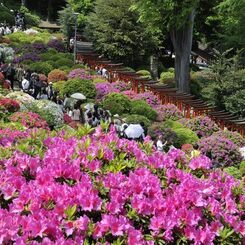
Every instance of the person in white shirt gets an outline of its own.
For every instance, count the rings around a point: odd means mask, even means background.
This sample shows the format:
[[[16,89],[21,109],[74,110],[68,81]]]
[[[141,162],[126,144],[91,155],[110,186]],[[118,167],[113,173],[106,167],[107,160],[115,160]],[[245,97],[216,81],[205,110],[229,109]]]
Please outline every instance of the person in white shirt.
[[[81,114],[80,110],[78,106],[75,106],[75,107],[72,113],[72,120],[75,121],[80,121],[80,118]]]
[[[26,91],[29,89],[30,83],[27,79],[23,78],[22,83],[22,88],[25,92]]]
[[[107,76],[107,70],[104,68],[102,68],[102,76],[106,78]]]
[[[167,140],[164,144],[162,141],[162,136],[161,134],[158,138],[156,145],[158,151],[163,151],[164,150],[164,146],[167,144]]]

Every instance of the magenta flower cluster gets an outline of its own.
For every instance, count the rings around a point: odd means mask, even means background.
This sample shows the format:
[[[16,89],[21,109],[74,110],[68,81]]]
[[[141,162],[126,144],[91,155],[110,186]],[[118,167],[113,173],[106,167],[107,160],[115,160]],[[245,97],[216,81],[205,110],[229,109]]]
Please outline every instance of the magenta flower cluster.
[[[158,120],[161,121],[168,120],[166,119],[176,120],[180,119],[184,117],[182,112],[173,104],[167,104],[163,105],[159,104],[159,106],[155,106],[155,110],[157,111],[158,115]]]
[[[102,82],[104,83],[98,83],[94,86],[96,86],[96,96],[97,100],[101,100],[107,95],[111,93],[115,93],[114,92],[118,93],[121,91],[115,87],[114,84],[115,83]]]
[[[208,170],[211,162],[205,157],[201,156],[192,160],[189,164],[184,152],[180,150],[174,149],[167,154],[155,150],[148,138],[141,147],[137,142],[118,138],[113,128],[109,133],[103,133],[100,127],[91,135],[80,138],[68,137],[62,132],[53,137],[47,136],[43,143],[43,154],[34,156],[15,151],[11,157],[1,160],[0,177],[0,190],[2,195],[0,201],[0,244],[7,244],[84,244],[85,240],[91,244],[111,244],[118,240],[130,245],[141,244],[148,244],[152,245],[156,242],[176,244],[183,238],[189,243],[200,244],[216,244],[219,240],[219,232],[225,229],[234,230],[229,236],[229,240],[235,239],[240,245],[245,234],[245,222],[242,218],[245,196],[238,192],[234,197],[234,189],[240,190],[240,182],[220,171]],[[195,169],[199,171],[206,170],[205,174],[202,179],[195,176]],[[119,166],[123,163],[124,167],[120,170]]]
[[[128,97],[133,100],[143,100],[147,102],[154,110],[155,108],[155,107],[161,104],[157,96],[153,93],[149,91],[142,93],[138,93],[138,94],[132,91],[133,90],[127,90],[129,91],[124,91],[124,94]]]
[[[242,157],[240,153],[237,145],[236,145],[231,141],[229,139],[218,136],[213,135],[205,138],[200,139],[198,143],[199,147],[199,150],[205,155],[211,159],[214,167],[222,167],[226,166],[226,167],[240,164],[242,160]]]
[[[206,116],[198,116],[200,117],[195,117],[189,120],[185,123],[185,127],[186,126],[196,133],[200,138],[203,137],[211,136],[213,133],[218,131],[219,129],[219,128],[215,122],[208,117]]]
[[[89,72],[84,69],[78,68],[79,69],[75,69],[71,71],[68,75],[68,78],[71,79],[79,78],[83,80],[92,80],[92,77]]]
[[[0,129],[0,147],[10,147],[19,139],[25,138],[28,134],[26,132],[18,131],[20,130],[15,130],[8,128],[4,128],[6,129]]]

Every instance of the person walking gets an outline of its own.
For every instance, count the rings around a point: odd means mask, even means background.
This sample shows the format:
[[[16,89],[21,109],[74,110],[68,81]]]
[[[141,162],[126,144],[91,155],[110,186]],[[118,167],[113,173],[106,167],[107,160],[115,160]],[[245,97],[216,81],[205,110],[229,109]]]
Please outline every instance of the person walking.
[[[54,94],[53,88],[53,84],[54,83],[50,82],[47,87],[46,89],[49,101],[50,100],[51,100]]]

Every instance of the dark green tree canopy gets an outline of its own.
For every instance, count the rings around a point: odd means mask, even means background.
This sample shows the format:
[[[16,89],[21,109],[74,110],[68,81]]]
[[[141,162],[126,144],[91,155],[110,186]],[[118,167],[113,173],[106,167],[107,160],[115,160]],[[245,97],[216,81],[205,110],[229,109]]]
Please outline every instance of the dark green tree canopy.
[[[124,62],[126,64],[131,64],[139,60],[146,55],[147,47],[149,47],[152,40],[144,25],[139,20],[138,12],[130,10],[130,8],[134,1],[132,0],[124,1],[126,0],[97,0],[96,3],[94,12],[88,18],[86,31],[89,37],[94,43],[97,49],[111,59]]]

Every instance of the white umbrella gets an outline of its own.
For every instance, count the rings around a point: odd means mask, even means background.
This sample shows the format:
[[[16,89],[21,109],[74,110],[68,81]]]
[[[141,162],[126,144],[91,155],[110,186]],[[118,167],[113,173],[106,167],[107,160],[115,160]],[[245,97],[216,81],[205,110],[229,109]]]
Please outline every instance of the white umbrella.
[[[85,100],[86,98],[86,96],[80,93],[75,93],[71,95],[71,99],[72,98],[79,100]]]
[[[125,133],[128,138],[130,138],[134,139],[138,138],[143,135],[144,131],[144,130],[140,124],[131,124],[126,128]]]

